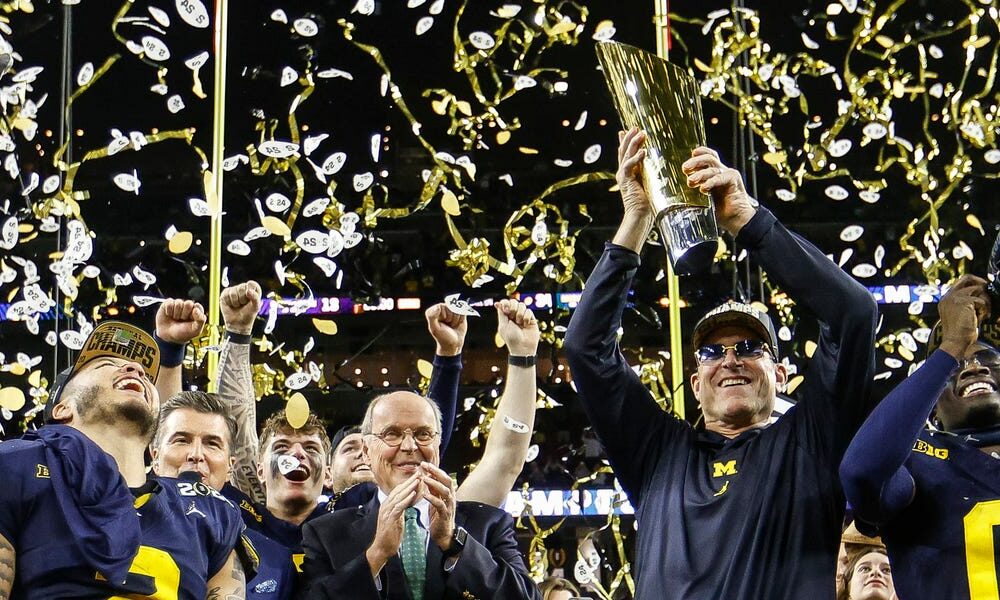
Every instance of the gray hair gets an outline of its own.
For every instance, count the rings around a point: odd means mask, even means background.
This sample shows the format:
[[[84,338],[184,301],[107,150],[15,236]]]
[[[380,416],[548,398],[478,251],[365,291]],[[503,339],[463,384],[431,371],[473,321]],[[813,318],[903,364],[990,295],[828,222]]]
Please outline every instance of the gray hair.
[[[198,391],[183,391],[174,395],[161,406],[158,418],[156,431],[153,442],[154,447],[159,446],[163,430],[163,424],[171,413],[179,409],[190,409],[201,414],[219,415],[224,419],[229,436],[229,447],[231,452],[237,433],[238,427],[236,419],[226,405],[217,394]]]
[[[378,395],[370,401],[367,407],[361,426],[361,431],[362,435],[372,434],[373,417],[373,413],[376,406],[381,400],[397,392]],[[433,411],[436,428],[437,433],[442,433],[443,425],[443,419],[441,411],[436,402],[424,396],[410,392],[426,401]]]

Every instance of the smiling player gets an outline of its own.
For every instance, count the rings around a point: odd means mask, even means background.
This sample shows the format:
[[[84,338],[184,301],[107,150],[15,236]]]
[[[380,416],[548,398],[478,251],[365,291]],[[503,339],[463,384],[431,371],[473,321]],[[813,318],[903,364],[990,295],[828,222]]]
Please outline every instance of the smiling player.
[[[933,350],[924,364],[892,391],[873,411],[846,452],[840,471],[847,496],[854,509],[859,530],[877,529],[889,553],[900,598],[933,598],[937,600],[965,600],[997,597],[999,575],[994,532],[1000,524],[1000,332],[996,322],[983,322],[990,309],[985,280],[967,274],[959,279],[939,303],[940,322],[929,345]],[[933,413],[936,430],[925,429],[926,419]]]

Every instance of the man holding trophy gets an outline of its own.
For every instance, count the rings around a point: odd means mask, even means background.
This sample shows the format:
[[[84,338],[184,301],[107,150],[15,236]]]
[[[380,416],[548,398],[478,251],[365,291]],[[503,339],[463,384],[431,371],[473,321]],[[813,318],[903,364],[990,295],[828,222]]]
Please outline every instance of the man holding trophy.
[[[730,600],[833,598],[836,560],[844,512],[844,496],[836,473],[844,450],[869,411],[876,309],[870,294],[807,241],[789,231],[746,193],[740,173],[723,165],[717,153],[705,146],[699,106],[692,78],[657,57],[621,44],[601,44],[598,51],[617,107],[628,131],[620,134],[618,178],[624,209],[622,222],[589,279],[566,336],[565,346],[578,392],[622,486],[636,510],[638,525],[635,566],[635,598],[723,598]],[[714,257],[716,219],[792,298],[818,316],[821,334],[797,405],[769,426],[777,390],[787,380],[770,317],[750,305],[730,301],[710,311],[696,325],[692,336],[697,366],[690,383],[702,410],[703,422],[696,428],[661,410],[618,349],[617,335],[631,282],[639,264],[639,253],[654,225],[659,227],[671,260],[679,272],[696,272]]]

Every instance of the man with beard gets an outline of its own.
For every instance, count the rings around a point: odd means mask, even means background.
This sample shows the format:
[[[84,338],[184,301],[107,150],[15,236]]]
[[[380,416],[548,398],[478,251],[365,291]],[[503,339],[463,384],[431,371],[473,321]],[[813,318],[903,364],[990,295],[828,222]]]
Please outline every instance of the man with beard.
[[[715,151],[699,146],[682,166],[688,185],[711,197],[720,227],[734,236],[790,298],[816,315],[821,325],[818,347],[811,360],[799,403],[770,425],[778,385],[786,382],[786,366],[778,360],[777,338],[770,317],[752,306],[732,301],[712,310],[696,324],[692,336],[697,366],[690,383],[702,410],[703,424],[695,428],[662,410],[622,355],[617,342],[632,279],[639,268],[639,254],[653,226],[653,212],[641,176],[646,135],[635,129],[620,134],[618,181],[625,211],[619,229],[590,276],[565,336],[565,347],[580,399],[634,508],[639,524],[635,563],[635,598],[716,598],[730,600],[832,598],[845,503],[836,472],[845,448],[870,409],[869,388],[874,368],[873,346],[877,308],[869,293],[810,243],[789,231],[746,193],[739,171],[724,166]]]
[[[160,598],[165,594],[187,600],[244,597],[244,570],[234,551],[243,526],[234,507],[198,481],[147,477],[143,454],[151,438],[160,401],[154,384],[160,367],[156,342],[146,333],[125,323],[105,322],[92,331],[73,366],[58,376],[45,409],[46,425],[20,439],[0,444],[0,473],[4,473],[0,494],[0,599],[105,597]]]
[[[928,346],[931,352],[924,364],[898,386],[876,407],[851,443],[840,469],[846,495],[854,510],[859,531],[872,534],[877,531],[888,550],[900,598],[933,598],[937,600],[968,600],[997,597],[999,585],[995,532],[1000,524],[1000,329],[995,321],[987,321],[991,306],[984,279],[964,274],[942,298],[938,307],[940,319]],[[929,414],[937,425],[932,430],[925,427]]]

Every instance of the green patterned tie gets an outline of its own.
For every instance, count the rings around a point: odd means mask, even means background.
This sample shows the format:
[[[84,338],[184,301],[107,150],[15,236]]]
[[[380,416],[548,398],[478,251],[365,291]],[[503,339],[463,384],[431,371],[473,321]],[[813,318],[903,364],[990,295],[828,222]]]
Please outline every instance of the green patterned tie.
[[[419,513],[418,509],[412,507],[405,509],[404,518],[404,527],[401,548],[403,569],[414,600],[423,600],[426,569],[426,550],[425,533],[420,526],[418,519]]]

